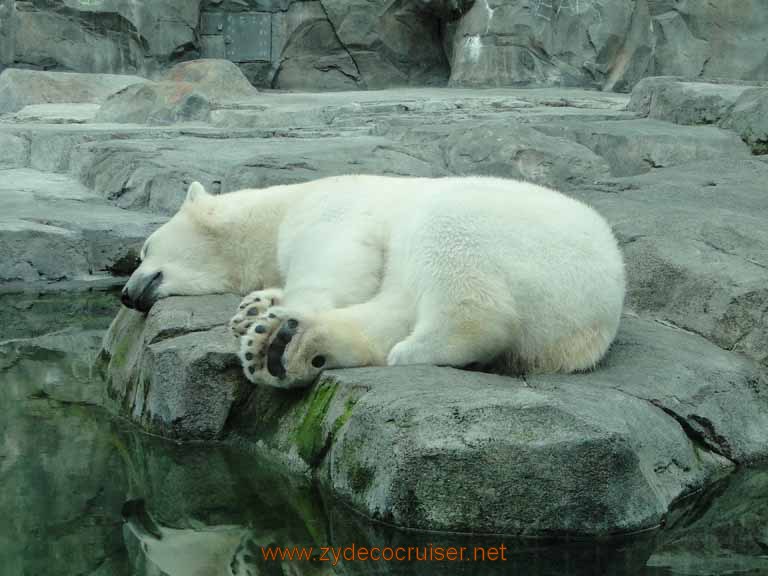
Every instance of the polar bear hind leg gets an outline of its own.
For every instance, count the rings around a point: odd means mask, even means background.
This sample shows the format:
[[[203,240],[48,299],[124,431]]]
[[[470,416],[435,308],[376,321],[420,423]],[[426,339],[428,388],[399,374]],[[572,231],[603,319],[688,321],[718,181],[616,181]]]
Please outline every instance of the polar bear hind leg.
[[[404,339],[393,346],[387,357],[387,366],[421,364],[443,365],[459,367],[489,360],[496,357],[508,348],[516,333],[515,316],[511,310],[504,311],[491,304],[465,298],[451,303],[444,298],[434,299],[428,297],[420,303],[416,324],[412,332]]]

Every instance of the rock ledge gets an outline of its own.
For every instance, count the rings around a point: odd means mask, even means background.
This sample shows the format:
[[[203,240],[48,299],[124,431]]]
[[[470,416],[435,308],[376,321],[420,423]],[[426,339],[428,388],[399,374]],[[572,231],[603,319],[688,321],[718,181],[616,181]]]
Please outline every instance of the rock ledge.
[[[601,368],[590,374],[530,377],[522,380],[436,367],[374,368],[328,371],[310,390],[295,392],[250,386],[241,375],[234,352],[235,342],[224,326],[238,299],[233,295],[163,299],[146,318],[123,308],[105,338],[102,354],[111,406],[148,430],[178,439],[216,439],[266,449],[308,472],[365,515],[403,527],[523,535],[591,535],[632,532],[660,525],[675,500],[714,481],[724,470],[768,455],[768,401],[761,373],[748,359],[720,349],[696,335],[649,320],[626,317],[614,347]]]

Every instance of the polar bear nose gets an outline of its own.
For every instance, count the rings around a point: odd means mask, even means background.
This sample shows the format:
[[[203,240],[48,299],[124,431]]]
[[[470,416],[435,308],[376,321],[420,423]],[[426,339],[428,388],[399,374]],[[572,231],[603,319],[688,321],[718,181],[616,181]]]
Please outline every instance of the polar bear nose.
[[[141,312],[148,312],[158,297],[157,290],[163,279],[163,273],[159,271],[151,275],[134,273],[126,284],[121,293],[121,301],[126,307],[134,309]]]

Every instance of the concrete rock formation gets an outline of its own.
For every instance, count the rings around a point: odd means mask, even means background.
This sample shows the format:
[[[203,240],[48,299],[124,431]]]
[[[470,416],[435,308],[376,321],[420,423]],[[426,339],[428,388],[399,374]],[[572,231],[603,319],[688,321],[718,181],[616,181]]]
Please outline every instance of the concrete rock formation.
[[[157,81],[149,81],[133,85],[111,95],[103,104],[95,117],[95,122],[134,123],[160,125],[181,122],[208,120],[213,102],[220,104],[239,99],[246,99],[256,94],[256,89],[251,85],[237,66],[231,62],[219,59],[201,59],[178,64],[171,68]]]
[[[16,69],[7,69],[0,74],[0,113],[15,112],[29,105],[52,103],[95,103],[104,100],[107,96],[132,84],[144,82],[143,78],[125,75],[105,74],[57,73]]]
[[[177,209],[191,180],[200,180],[212,194],[354,172],[429,176],[479,174],[523,178],[553,186],[596,207],[612,225],[625,253],[628,280],[627,309],[618,341],[598,371],[573,376],[508,379],[444,368],[370,369],[329,372],[307,392],[290,393],[249,386],[241,376],[226,323],[239,299],[231,295],[164,299],[145,318],[126,309],[117,314],[100,357],[106,387],[95,372],[78,388],[82,355],[73,355],[72,374],[41,390],[64,401],[99,403],[105,387],[108,407],[146,429],[178,439],[219,439],[262,451],[321,482],[361,512],[396,524],[416,527],[539,535],[620,532],[655,526],[669,516],[670,504],[741,464],[768,457],[768,323],[768,237],[763,216],[768,212],[764,84],[661,77],[641,80],[631,96],[572,88],[485,89],[419,88],[321,93],[255,92],[234,64],[212,59],[181,64],[156,81],[10,69],[0,76],[5,113],[0,118],[0,291],[112,286],[133,269],[141,240]],[[9,338],[35,338],[6,345],[8,369],[27,372],[35,382],[53,369],[44,360],[81,347],[91,355],[97,326],[85,325],[81,335],[50,334],[50,313],[89,317],[91,308],[75,307],[60,295],[31,303],[15,295],[1,295],[0,320]],[[422,10],[454,19],[463,7],[424,3]],[[64,87],[51,101],[33,97],[42,81]],[[677,560],[661,553],[653,562],[672,567]],[[184,108],[185,95],[200,99],[201,106]],[[361,55],[350,49],[346,62]],[[294,70],[300,80],[304,59]]]
[[[768,80],[768,66],[764,58],[768,43],[764,31],[768,23],[768,6],[760,0],[733,2],[674,2],[667,0],[380,0],[369,1],[315,0],[189,0],[70,2],[0,0],[0,65],[87,72],[112,72],[151,75],[174,63],[200,57],[225,58],[237,63],[251,82],[260,87],[311,90],[341,90],[413,85],[499,86],[580,86],[627,92],[645,76],[672,75],[703,79]]]

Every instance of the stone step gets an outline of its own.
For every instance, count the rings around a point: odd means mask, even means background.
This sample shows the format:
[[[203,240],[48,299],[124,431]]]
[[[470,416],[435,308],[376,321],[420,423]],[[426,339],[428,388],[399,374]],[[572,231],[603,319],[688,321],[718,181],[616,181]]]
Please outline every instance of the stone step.
[[[108,274],[123,275],[130,272],[135,265],[139,250],[146,236],[164,221],[164,217],[148,213],[130,212],[111,205],[67,175],[42,172],[27,168],[0,170],[0,252],[4,256],[0,262],[0,283],[15,282],[45,282],[76,279],[96,279]]]
[[[555,122],[533,124],[535,128],[551,136],[558,136],[570,139],[588,148],[608,162],[614,176],[629,176],[646,172],[656,168],[663,168],[703,160],[720,160],[724,158],[745,159],[751,156],[750,150],[736,133],[709,126],[683,126],[652,119],[639,119],[608,121],[597,119],[591,121],[563,118]]]

